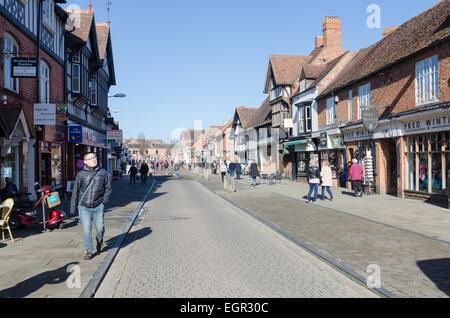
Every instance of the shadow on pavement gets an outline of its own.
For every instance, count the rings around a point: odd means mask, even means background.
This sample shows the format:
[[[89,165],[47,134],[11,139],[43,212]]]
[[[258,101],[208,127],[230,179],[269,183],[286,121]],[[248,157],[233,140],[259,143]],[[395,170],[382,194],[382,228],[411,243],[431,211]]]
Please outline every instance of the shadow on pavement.
[[[19,283],[13,287],[8,288],[0,291],[0,298],[23,298],[37,291],[46,285],[60,284],[66,281],[71,274],[71,271],[68,272],[68,267],[71,265],[78,265],[80,262],[71,262],[66,265],[54,270],[47,271],[27,279]]]
[[[151,234],[152,233],[152,229],[150,227],[146,227],[133,232],[128,233],[126,238],[122,243],[120,247],[121,249],[124,248],[130,244],[135,242]],[[111,238],[106,241],[102,253],[104,253],[111,249],[120,235]]]
[[[430,260],[418,261],[417,264],[422,271],[436,286],[440,290],[450,297],[450,258],[445,258],[441,259],[434,259]]]

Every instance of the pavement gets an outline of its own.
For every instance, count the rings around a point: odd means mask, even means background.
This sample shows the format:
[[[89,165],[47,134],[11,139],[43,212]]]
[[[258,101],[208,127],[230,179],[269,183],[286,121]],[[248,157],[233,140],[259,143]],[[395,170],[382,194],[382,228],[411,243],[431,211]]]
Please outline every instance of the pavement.
[[[450,297],[450,215],[450,210],[417,200],[398,198],[386,195],[371,195],[360,198],[353,197],[348,189],[333,188],[334,201],[318,200],[316,205],[306,203],[306,195],[309,189],[308,185],[289,181],[280,185],[259,184],[255,187],[250,185],[246,175],[240,180],[235,180],[236,193],[224,192],[220,175],[212,175],[206,180],[194,171],[183,170],[181,174],[189,175],[214,192],[264,221],[272,225],[290,237],[307,246],[337,265],[360,277],[367,277],[369,268],[374,265],[381,270],[381,288],[398,297]]]
[[[248,215],[208,190],[189,177],[176,178],[163,176],[157,178],[158,185],[151,195],[141,219],[132,230],[128,240],[120,251],[95,296],[101,298],[220,298],[335,298],[339,297],[354,298],[371,298],[378,297],[372,291],[350,279],[327,264]]]
[[[7,236],[6,240],[0,242],[0,298],[75,298],[79,297],[122,232],[123,228],[135,214],[137,208],[148,191],[153,181],[150,177],[145,186],[139,181],[132,185],[128,184],[128,178],[124,177],[118,181],[113,181],[113,190],[110,202],[106,207],[105,214],[105,232],[103,252],[87,262],[83,258],[85,252],[81,226],[78,222],[77,217],[71,216],[65,221],[62,229],[56,229],[51,232],[42,233],[42,226],[32,226],[13,232],[14,243]],[[63,199],[61,205],[57,207],[69,214],[70,199]],[[93,241],[95,244],[95,238],[93,234]]]

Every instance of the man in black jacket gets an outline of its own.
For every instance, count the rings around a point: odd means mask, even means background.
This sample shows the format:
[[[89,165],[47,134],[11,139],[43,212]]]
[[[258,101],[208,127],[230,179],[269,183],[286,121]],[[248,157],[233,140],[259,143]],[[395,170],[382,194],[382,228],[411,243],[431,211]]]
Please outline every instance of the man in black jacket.
[[[85,154],[83,158],[85,165],[81,171],[77,175],[72,193],[70,213],[73,216],[77,207],[79,212],[79,218],[83,227],[83,234],[86,253],[83,259],[90,260],[93,256],[93,251],[91,230],[93,221],[96,231],[96,235],[97,243],[96,248],[98,253],[100,253],[103,245],[104,227],[104,206],[108,203],[112,190],[111,181],[106,170],[102,169],[97,163],[97,158],[95,153],[90,152]]]

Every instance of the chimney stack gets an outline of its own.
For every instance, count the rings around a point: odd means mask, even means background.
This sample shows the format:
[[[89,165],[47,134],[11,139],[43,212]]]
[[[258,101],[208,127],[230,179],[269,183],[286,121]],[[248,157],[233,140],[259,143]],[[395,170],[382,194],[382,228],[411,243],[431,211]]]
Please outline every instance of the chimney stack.
[[[323,37],[315,37],[315,48],[317,48],[323,46],[324,42]]]
[[[341,31],[341,23],[338,17],[327,16],[326,15],[325,20],[323,23],[323,41],[324,47],[329,48],[342,48]]]
[[[383,39],[391,33],[395,31],[398,27],[397,26],[394,26],[387,28],[383,30],[382,35],[382,37]]]

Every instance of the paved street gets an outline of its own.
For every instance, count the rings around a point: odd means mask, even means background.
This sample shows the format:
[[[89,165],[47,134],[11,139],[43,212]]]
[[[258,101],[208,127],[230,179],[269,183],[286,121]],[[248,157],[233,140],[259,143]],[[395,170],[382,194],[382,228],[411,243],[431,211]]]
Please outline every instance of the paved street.
[[[328,257],[334,261],[361,276],[365,277],[367,267],[373,263],[381,268],[381,287],[400,297],[448,297],[450,293],[450,265],[449,250],[450,242],[444,240],[449,236],[441,225],[448,223],[448,211],[419,201],[398,199],[385,196],[373,196],[356,199],[341,193],[346,191],[341,189],[333,189],[336,198],[333,202],[319,201],[315,206],[306,204],[304,198],[307,192],[307,185],[292,183],[286,185],[272,186],[267,185],[249,186],[247,179],[236,181],[236,193],[228,193],[224,191],[220,176],[211,175],[208,180],[196,178],[203,185],[258,216]],[[423,226],[418,225],[413,216],[422,210]],[[196,176],[193,170],[183,172]]]
[[[164,177],[158,177],[160,183],[145,206],[146,211],[128,237],[97,293],[95,297],[186,297],[191,298],[206,297],[377,297],[369,289],[353,281],[306,251],[212,193],[191,178],[171,179]]]

